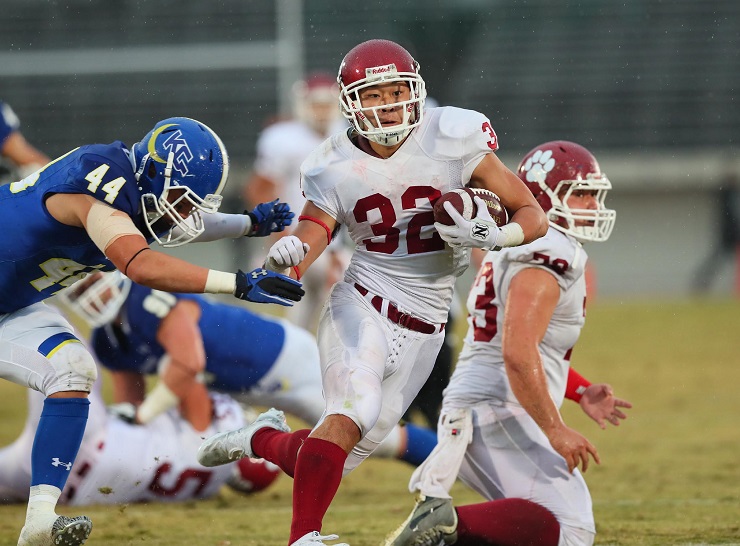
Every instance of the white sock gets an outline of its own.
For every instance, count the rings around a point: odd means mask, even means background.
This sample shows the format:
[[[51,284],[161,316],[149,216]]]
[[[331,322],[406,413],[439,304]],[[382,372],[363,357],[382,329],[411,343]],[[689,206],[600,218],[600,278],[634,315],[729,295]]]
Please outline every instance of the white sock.
[[[58,500],[61,494],[61,490],[54,486],[41,484],[43,485],[30,486],[30,491],[26,519],[27,521],[36,516],[55,514],[55,508]]]

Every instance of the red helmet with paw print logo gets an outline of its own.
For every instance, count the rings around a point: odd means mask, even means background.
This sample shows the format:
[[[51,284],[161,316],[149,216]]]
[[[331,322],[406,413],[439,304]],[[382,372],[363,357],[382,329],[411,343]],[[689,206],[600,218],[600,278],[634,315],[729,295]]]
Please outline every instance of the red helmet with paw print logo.
[[[394,42],[387,40],[375,39],[361,43],[348,52],[341,63],[337,80],[340,88],[340,110],[360,134],[384,146],[392,146],[402,141],[412,129],[422,122],[426,94],[425,84],[419,73],[419,65],[406,49]],[[401,102],[368,108],[362,108],[360,94],[366,88],[387,83],[402,83],[409,87],[410,94],[409,99]],[[378,117],[378,109],[403,107],[402,123],[396,125],[383,127]]]
[[[518,176],[526,184],[546,213],[551,224],[555,228],[581,241],[604,241],[608,239],[614,226],[616,211],[605,208],[605,198],[612,185],[606,175],[602,173],[598,162],[591,152],[579,144],[567,141],[552,141],[537,146],[525,155],[517,169]],[[581,194],[583,191],[595,197],[595,208],[574,208],[568,205],[571,196]]]

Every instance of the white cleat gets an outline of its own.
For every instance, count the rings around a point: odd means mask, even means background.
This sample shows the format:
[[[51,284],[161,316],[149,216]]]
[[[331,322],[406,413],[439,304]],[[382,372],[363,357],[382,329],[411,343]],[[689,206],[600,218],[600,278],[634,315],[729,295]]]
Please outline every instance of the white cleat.
[[[79,546],[85,543],[92,530],[92,521],[86,516],[69,517],[52,514],[47,518],[35,518],[31,521],[27,521],[21,532],[18,542],[18,546]]]
[[[339,538],[338,535],[334,534],[323,536],[317,531],[312,531],[299,539],[290,546],[329,546],[322,541],[327,540],[335,540]],[[331,546],[350,546],[346,543],[338,543]]]
[[[251,446],[251,439],[258,430],[268,427],[284,432],[291,432],[283,412],[272,408],[258,416],[256,420],[250,424],[237,430],[219,433],[205,440],[198,450],[197,457],[200,464],[207,467],[218,466],[233,462],[245,457],[256,458]]]

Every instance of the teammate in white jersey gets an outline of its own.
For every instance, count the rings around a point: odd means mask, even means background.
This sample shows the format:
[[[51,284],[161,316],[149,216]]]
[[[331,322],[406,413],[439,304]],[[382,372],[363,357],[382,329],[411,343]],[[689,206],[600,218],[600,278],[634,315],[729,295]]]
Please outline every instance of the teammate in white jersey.
[[[245,420],[241,406],[227,394],[210,393],[213,411],[208,407],[208,425],[200,432],[174,408],[158,416],[145,426],[131,424],[106,411],[98,381],[91,391],[89,421],[75,462],[61,461],[57,463],[70,466],[69,477],[59,499],[60,503],[69,505],[118,504],[137,502],[175,502],[213,497],[226,483],[243,490],[244,481],[262,479],[272,471],[268,468],[260,468],[259,463],[253,466],[234,464],[211,469],[199,465],[195,456],[203,435],[244,425]],[[28,415],[23,432],[12,444],[0,449],[0,503],[26,502],[28,498],[31,478],[30,454],[44,399],[40,392],[28,391]],[[204,406],[196,401],[183,409],[191,414],[202,413]]]
[[[409,518],[385,541],[388,546],[417,544],[500,545],[592,545],[595,533],[590,495],[578,465],[585,471],[591,455],[598,464],[598,451],[585,437],[564,423],[558,410],[566,394],[573,398],[585,393],[592,404],[590,415],[604,428],[606,420],[615,425],[626,416],[621,409],[631,405],[614,397],[610,385],[590,385],[569,369],[569,360],[585,319],[586,285],[584,274],[587,258],[581,242],[608,240],[617,214],[605,206],[605,198],[611,184],[590,152],[579,145],[565,140],[544,143],[526,154],[517,171],[547,213],[551,224],[546,236],[524,246],[486,254],[468,297],[469,327],[462,352],[445,394],[438,430],[438,446],[412,476],[409,490],[419,492],[417,503]],[[490,502],[453,509],[449,489],[457,476]]]
[[[243,190],[243,199],[249,204],[279,199],[288,203],[293,211],[301,211],[306,202],[300,183],[300,165],[327,137],[336,132],[349,129],[349,125],[340,115],[337,101],[339,90],[335,77],[326,72],[315,72],[294,83],[293,90],[294,116],[290,119],[277,121],[267,126],[261,133],[258,139],[253,171]],[[342,276],[351,254],[340,236],[302,278],[303,287],[306,292],[303,305],[290,308],[286,315],[289,320],[315,334],[317,325],[318,314],[331,286]],[[279,238],[286,235],[286,231],[260,242],[260,257]]]
[[[488,118],[477,112],[450,107],[424,110],[426,92],[417,61],[400,45],[386,40],[371,40],[354,47],[343,59],[339,71],[340,107],[354,131],[335,134],[310,155],[301,168],[303,190],[308,200],[293,236],[283,237],[268,253],[267,267],[300,276],[328,245],[336,228],[345,225],[356,247],[343,282],[336,283],[322,313],[318,333],[326,408],[323,417],[299,450],[294,474],[293,513],[289,545],[318,546],[337,535],[321,536],[322,521],[344,474],[352,470],[377,447],[398,421],[428,377],[442,343],[455,280],[469,264],[469,247],[515,246],[545,235],[548,220],[528,189],[494,154],[499,144]],[[208,439],[199,450],[199,460],[206,465],[222,464],[239,456],[259,456],[276,463],[267,453],[275,443],[283,445],[286,427],[279,413],[271,410],[250,427]],[[468,222],[459,215],[453,227],[434,223],[432,205],[442,194],[469,184],[495,191],[512,215],[512,221],[499,230],[479,198],[476,218]]]

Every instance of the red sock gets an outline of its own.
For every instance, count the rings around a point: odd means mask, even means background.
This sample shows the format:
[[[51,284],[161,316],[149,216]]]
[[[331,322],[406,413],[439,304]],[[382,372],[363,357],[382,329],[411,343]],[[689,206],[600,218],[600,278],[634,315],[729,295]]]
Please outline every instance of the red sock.
[[[344,462],[348,456],[343,449],[334,443],[325,440],[313,438],[307,438],[299,454],[296,465],[293,492],[293,517],[289,545],[311,531],[321,531],[323,518],[338,489],[342,477]]]
[[[463,506],[456,509],[459,517],[457,546],[558,546],[560,527],[554,515],[544,507],[528,500],[517,498],[510,498]]]
[[[294,477],[298,451],[310,433],[310,429],[304,429],[289,433],[266,427],[254,433],[251,442],[253,452],[259,457],[271,462],[276,465],[288,475]]]

